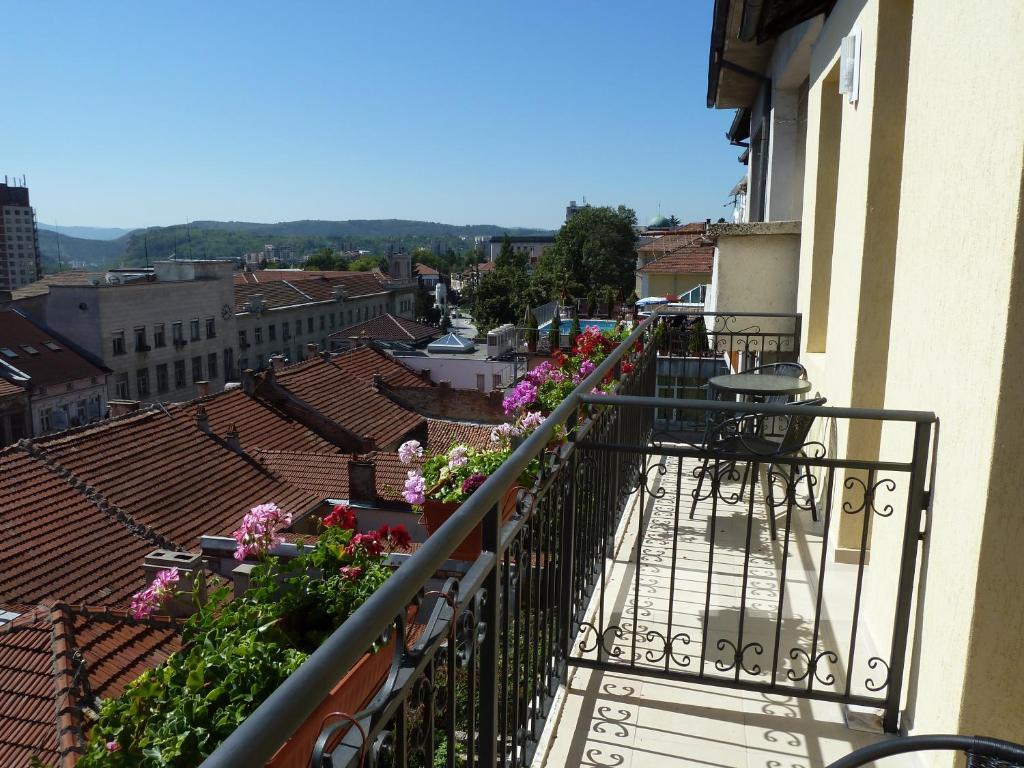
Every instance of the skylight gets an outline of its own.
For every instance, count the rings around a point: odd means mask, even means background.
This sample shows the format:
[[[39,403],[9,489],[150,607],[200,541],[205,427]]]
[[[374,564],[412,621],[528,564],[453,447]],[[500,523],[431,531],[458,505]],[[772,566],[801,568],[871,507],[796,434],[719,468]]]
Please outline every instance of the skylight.
[[[42,342],[44,346],[52,351],[59,351],[62,349],[59,345],[52,341],[48,341]]]
[[[23,350],[27,353],[31,355],[40,355],[39,351],[33,347],[29,345],[20,345]]]
[[[0,353],[9,358],[14,359],[18,358],[18,354],[10,348],[6,347],[0,347]]]

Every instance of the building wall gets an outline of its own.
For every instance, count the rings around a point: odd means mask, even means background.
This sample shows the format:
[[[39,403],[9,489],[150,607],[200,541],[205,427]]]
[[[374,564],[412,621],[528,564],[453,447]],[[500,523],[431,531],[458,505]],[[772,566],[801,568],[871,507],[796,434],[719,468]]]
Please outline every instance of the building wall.
[[[1024,221],[1020,207],[1024,177],[1024,90],[1005,86],[1024,77],[1017,41],[1024,39],[1024,9],[1013,0],[996,0],[981,7],[959,0],[941,4],[907,0],[840,0],[824,25],[811,57],[798,307],[806,319],[802,360],[815,387],[831,404],[935,411],[941,419],[934,490],[911,656],[904,727],[914,732],[980,733],[1024,742],[1020,700],[1024,673],[1019,641],[1024,634],[1024,581],[1018,559],[1024,536],[1019,506],[1024,484],[1016,448],[1024,438],[1024,392],[1020,380],[1024,326]],[[893,618],[876,604],[898,558],[898,536],[884,535],[880,522],[871,533],[864,621],[876,638]],[[841,454],[907,459],[911,442],[909,432],[894,425],[883,431],[866,427],[837,430]],[[861,30],[860,100],[853,105],[835,91],[839,40],[856,26]],[[861,530],[844,519],[835,542],[839,559]]]
[[[637,293],[639,297],[677,295],[682,294],[697,286],[711,283],[712,273],[682,273],[676,274],[637,272]]]
[[[46,318],[51,328],[99,358],[112,370],[107,387],[107,399],[125,399],[118,392],[118,382],[127,377],[129,399],[147,402],[188,400],[197,396],[196,381],[208,381],[213,392],[223,387],[226,364],[237,359],[237,334],[230,262],[224,262],[217,273],[191,280],[183,264],[177,267],[166,279],[118,285],[52,285],[47,301]],[[136,352],[134,333],[136,327],[144,327],[150,351]],[[159,392],[157,366],[167,365],[168,391]],[[140,395],[137,372],[148,371],[149,395]],[[113,340],[119,331],[125,335],[125,354],[114,354]],[[181,362],[185,368],[185,386],[176,387],[175,364]],[[181,322],[185,344],[174,345],[173,325]],[[165,346],[155,345],[155,325],[164,324]],[[192,339],[190,324],[194,319],[199,321],[199,339]],[[208,336],[206,324],[207,319],[213,319],[214,336]],[[211,376],[210,355],[216,355],[216,373]],[[200,357],[199,371],[193,371],[193,360]]]
[[[402,356],[396,353],[395,358],[408,367],[416,371],[430,370],[430,379],[436,382],[448,381],[455,390],[475,390],[488,392],[495,389],[505,389],[515,380],[515,367],[512,362],[473,358],[438,357],[432,356]]]
[[[85,425],[105,418],[107,407],[107,384],[106,377],[99,376],[94,379],[81,379],[64,384],[35,388],[30,395],[32,435],[38,436],[66,429]]]
[[[0,289],[11,290],[28,284],[37,280],[40,273],[39,265],[38,240],[34,211],[28,204],[28,192],[24,190],[24,204],[3,204],[0,199]],[[23,188],[13,188],[12,193],[20,192]]]

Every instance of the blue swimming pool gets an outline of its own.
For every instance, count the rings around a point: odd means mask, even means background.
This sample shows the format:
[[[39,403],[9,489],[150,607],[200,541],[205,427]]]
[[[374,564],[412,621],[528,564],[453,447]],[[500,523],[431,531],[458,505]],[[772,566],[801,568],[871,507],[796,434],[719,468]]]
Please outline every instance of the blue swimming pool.
[[[597,326],[602,332],[612,330],[616,327],[618,321],[603,319],[580,319],[580,325],[581,329],[585,329],[590,326]],[[571,319],[567,318],[562,318],[560,322],[560,331],[564,334],[568,333],[571,326]],[[551,321],[549,320],[539,326],[539,331],[544,332],[550,329]]]

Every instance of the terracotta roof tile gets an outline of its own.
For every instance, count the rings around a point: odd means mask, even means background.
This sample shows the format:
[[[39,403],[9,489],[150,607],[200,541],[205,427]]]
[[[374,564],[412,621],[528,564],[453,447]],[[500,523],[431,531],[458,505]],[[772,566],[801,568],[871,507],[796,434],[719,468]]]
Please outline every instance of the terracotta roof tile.
[[[414,271],[421,276],[436,276],[440,275],[439,271],[425,264],[417,263],[414,266]]]
[[[349,326],[331,334],[331,338],[336,339],[365,338],[376,341],[419,343],[442,335],[439,329],[387,313],[381,315],[360,323]]]
[[[262,295],[265,306],[270,309],[333,300],[336,286],[341,287],[348,299],[352,299],[381,294],[388,290],[384,277],[373,272],[313,272],[278,270],[268,270],[254,273],[235,273],[235,312],[247,311],[244,306],[254,294]]]
[[[0,378],[0,399],[17,396],[26,394],[26,390],[23,388],[11,382],[6,379]]]
[[[61,341],[57,341],[50,333],[18,312],[4,309],[0,314],[0,360],[5,365],[0,365],[0,375],[17,375],[10,371],[10,366],[30,376],[33,387],[67,383],[75,380],[96,378],[99,383],[105,381],[105,371]],[[14,355],[9,355],[1,350],[10,350]]]
[[[334,453],[308,453],[289,451],[258,451],[257,458],[273,473],[293,485],[315,494],[324,499],[348,499],[350,491],[348,466],[351,456]],[[375,477],[378,496],[385,501],[402,501],[401,495],[408,468],[400,462],[395,452],[374,452],[373,457],[375,464]]]
[[[489,438],[495,425],[490,425],[434,419],[428,419],[428,439],[427,444],[431,452],[441,452],[449,450],[453,445],[464,444],[476,448],[489,448],[494,447]]]
[[[96,699],[120,695],[126,685],[144,671],[159,664],[180,647],[178,624],[166,618],[136,621],[122,611],[58,603],[39,607],[0,628],[0,766],[25,766],[34,755],[47,764],[73,765],[90,723],[83,713],[83,707],[96,708]]]
[[[367,383],[371,382],[373,374],[378,373],[382,375],[386,383],[394,387],[433,386],[431,382],[384,352],[369,345],[365,345],[332,355],[332,362],[340,366],[344,372]]]
[[[691,234],[681,235],[671,234],[656,239],[641,246],[637,249],[640,259],[647,262],[637,271],[651,273],[711,273],[713,268],[714,246],[701,234]]]
[[[345,372],[343,357],[327,361],[315,358],[286,368],[275,376],[277,383],[325,416],[354,434],[372,438],[381,449],[396,447],[411,431],[426,427],[423,417],[398,405],[363,380]]]

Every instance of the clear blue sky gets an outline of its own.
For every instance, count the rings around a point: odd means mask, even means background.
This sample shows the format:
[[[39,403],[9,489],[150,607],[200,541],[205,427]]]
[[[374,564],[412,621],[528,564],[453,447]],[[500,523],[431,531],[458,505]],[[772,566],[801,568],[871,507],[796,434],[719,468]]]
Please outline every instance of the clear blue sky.
[[[4,9],[5,113],[0,123],[0,174],[26,174],[40,220],[70,225],[123,226],[164,225],[191,219],[266,221],[397,217],[448,222],[557,227],[569,199],[633,206],[642,222],[661,211],[687,220],[730,215],[722,203],[743,170],[723,136],[732,114],[704,108],[712,0],[647,2],[442,0],[438,2],[377,0],[306,2],[104,2],[8,3]]]

